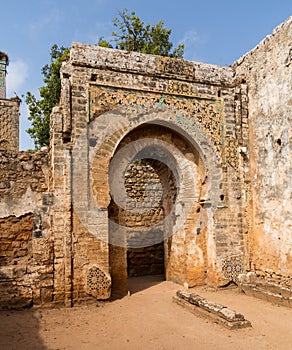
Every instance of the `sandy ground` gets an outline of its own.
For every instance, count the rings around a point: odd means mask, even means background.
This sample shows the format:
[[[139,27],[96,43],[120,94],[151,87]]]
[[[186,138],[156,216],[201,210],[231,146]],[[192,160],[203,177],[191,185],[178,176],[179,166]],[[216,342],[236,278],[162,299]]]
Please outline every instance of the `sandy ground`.
[[[182,287],[170,282],[160,281],[157,277],[145,278],[132,280],[130,286],[132,294],[124,298],[100,305],[79,306],[70,309],[5,311],[0,312],[0,350],[35,350],[47,349],[54,350],[85,350],[98,349],[123,350],[180,349],[184,350],[193,349],[255,350],[266,349],[292,349],[292,309],[276,306],[264,301],[240,294],[234,289],[215,291],[209,288],[195,288],[195,292],[208,299],[225,305],[243,314],[252,323],[253,327],[232,331],[190,313],[186,310],[172,302],[172,296]]]

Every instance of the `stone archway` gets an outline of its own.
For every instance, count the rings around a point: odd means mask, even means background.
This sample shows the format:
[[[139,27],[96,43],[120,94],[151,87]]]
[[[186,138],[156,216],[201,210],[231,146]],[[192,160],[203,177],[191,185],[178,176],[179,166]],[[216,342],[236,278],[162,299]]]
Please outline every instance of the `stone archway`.
[[[83,228],[76,219],[73,223],[75,231],[86,228],[90,246],[98,252],[98,257],[90,252],[90,261],[83,265],[84,255],[79,255],[79,251],[87,249],[86,240],[80,240],[75,251],[75,261],[80,261],[80,268],[87,274],[88,266],[94,265],[106,273],[111,274],[113,278],[113,290],[118,285],[125,293],[127,289],[127,276],[126,251],[117,250],[116,256],[120,256],[122,260],[116,259],[116,265],[124,265],[122,274],[120,269],[116,280],[114,276],[112,260],[114,254],[109,243],[112,237],[109,233],[110,221],[108,210],[111,201],[112,183],[120,189],[124,188],[124,178],[121,176],[113,181],[109,181],[109,171],[113,159],[128,145],[130,152],[123,155],[118,164],[126,171],[137,153],[153,146],[158,150],[164,150],[175,165],[180,180],[177,182],[182,190],[175,206],[176,223],[180,228],[176,227],[175,232],[171,237],[172,247],[176,247],[166,262],[165,274],[167,279],[190,285],[200,284],[205,282],[215,285],[220,285],[226,281],[222,271],[222,261],[226,256],[235,255],[241,247],[233,249],[235,253],[230,252],[230,242],[236,235],[229,235],[230,229],[219,222],[225,219],[228,198],[222,195],[224,176],[222,154],[214,141],[200,124],[185,112],[161,105],[147,105],[136,108],[123,107],[101,114],[90,123],[84,135],[80,136],[72,153],[74,161],[72,169],[73,187],[78,188],[78,195],[75,199],[73,190],[74,211]],[[148,139],[142,134],[133,141],[127,137],[132,133],[138,133],[138,129],[150,130],[160,128],[159,137],[153,138],[153,132],[149,132]],[[194,191],[196,186],[182,186],[182,178],[185,184],[190,183],[194,172],[204,174],[199,176],[203,188]],[[182,155],[177,154],[180,149],[180,142],[188,145]],[[176,136],[179,140],[177,147],[174,142]],[[85,168],[90,165],[85,177]],[[78,185],[74,186],[74,181],[78,181]],[[134,142],[139,140],[138,147]],[[114,237],[125,237],[118,234]],[[187,209],[190,216],[185,215]],[[197,256],[197,262],[192,258]],[[166,136],[168,129],[170,136]],[[125,248],[125,241],[121,244]],[[79,150],[87,150],[86,153]],[[194,166],[196,170],[190,170]],[[184,243],[175,244],[179,241]]]
[[[109,166],[109,183],[111,190],[111,201],[109,207],[109,239],[110,243],[109,260],[114,293],[122,294],[127,292],[127,276],[142,275],[164,273],[166,278],[191,285],[203,283],[206,277],[207,252],[206,247],[207,222],[201,201],[205,195],[206,188],[205,177],[205,169],[198,152],[186,139],[173,130],[161,125],[147,123],[136,128],[127,134],[119,144]],[[120,188],[125,187],[124,194]]]
[[[246,193],[248,189],[242,169],[242,146],[246,146],[246,130],[238,129],[246,116],[246,87],[234,80],[232,68],[211,66],[133,53],[119,52],[75,44],[70,54],[70,59],[63,67],[61,106],[55,109],[51,117],[53,132],[51,143],[52,175],[52,190],[54,194],[53,221],[54,246],[58,254],[54,259],[54,294],[56,299],[64,299],[66,304],[88,298],[88,294],[103,298],[108,295],[108,288],[103,294],[90,279],[97,271],[107,279],[106,288],[110,284],[111,264],[109,225],[109,208],[112,198],[108,172],[113,158],[117,156],[121,144],[131,132],[137,132],[138,128],[151,125],[163,129],[160,139],[147,143],[139,151],[154,144],[157,150],[162,149],[177,163],[179,189],[183,190],[189,179],[184,173],[193,164],[196,169],[204,169],[201,179],[203,189],[199,197],[191,191],[179,192],[174,206],[176,222],[181,224],[181,229],[176,228],[171,238],[172,247],[176,246],[166,263],[166,277],[189,285],[200,283],[206,278],[206,283],[217,286],[225,285],[248,266],[248,257],[245,253],[249,243],[244,234],[248,229],[243,217],[243,210],[247,208]],[[191,145],[195,151],[187,152],[181,156],[176,155],[177,146],[163,138],[167,129]],[[122,158],[121,164],[128,166],[134,160],[127,156]],[[124,178],[120,177],[119,187],[124,188]],[[194,256],[199,258],[194,264]],[[185,215],[187,209],[190,215]]]

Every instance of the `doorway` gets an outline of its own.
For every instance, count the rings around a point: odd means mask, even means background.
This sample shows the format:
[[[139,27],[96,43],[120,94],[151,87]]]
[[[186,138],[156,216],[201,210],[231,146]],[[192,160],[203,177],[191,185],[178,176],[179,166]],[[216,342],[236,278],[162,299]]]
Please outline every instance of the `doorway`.
[[[126,135],[119,145],[113,158],[115,163],[114,171],[110,170],[109,183],[114,185],[110,190],[112,200],[108,209],[109,217],[109,236],[110,248],[109,253],[110,271],[112,279],[112,290],[114,294],[127,294],[129,278],[140,278],[158,275],[163,278],[182,283],[196,275],[198,271],[205,271],[198,264],[204,265],[203,239],[199,238],[193,234],[201,231],[196,227],[201,225],[201,213],[197,209],[202,191],[201,161],[197,151],[182,137],[173,131],[163,126],[145,124]],[[188,272],[188,265],[191,272]]]

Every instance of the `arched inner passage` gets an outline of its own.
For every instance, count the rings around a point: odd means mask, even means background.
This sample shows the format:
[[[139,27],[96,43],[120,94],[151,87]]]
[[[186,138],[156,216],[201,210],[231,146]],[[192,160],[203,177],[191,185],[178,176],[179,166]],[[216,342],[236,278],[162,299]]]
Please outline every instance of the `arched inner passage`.
[[[189,142],[172,130],[160,125],[145,124],[126,135],[119,145],[110,163],[109,178],[111,201],[108,209],[109,217],[110,267],[112,282],[113,294],[127,292],[127,277],[161,274],[166,278],[183,281],[184,262],[178,260],[185,259],[188,254],[181,249],[185,249],[187,229],[191,219],[198,220],[198,214],[202,210],[194,210],[194,206],[199,207],[199,198],[202,194],[204,179],[204,169],[199,168],[201,163],[198,153]]]
[[[170,236],[170,232],[166,233],[166,227],[165,222],[173,207],[176,199],[177,191],[175,179],[170,169],[162,162],[155,159],[146,158],[133,161],[130,165],[125,175],[125,186],[128,194],[127,209],[131,209],[124,212],[124,224],[128,227],[129,231],[127,245],[127,267],[128,277],[147,275],[165,274],[164,260],[164,243],[166,236]],[[138,237],[138,247],[136,241]]]

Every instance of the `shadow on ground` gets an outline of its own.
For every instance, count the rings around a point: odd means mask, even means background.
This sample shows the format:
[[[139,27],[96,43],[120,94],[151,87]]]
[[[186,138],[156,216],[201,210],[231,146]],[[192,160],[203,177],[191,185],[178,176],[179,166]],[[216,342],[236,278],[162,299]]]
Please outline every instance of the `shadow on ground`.
[[[128,278],[128,286],[130,294],[134,294],[142,291],[152,287],[156,285],[158,285],[165,281],[165,279],[164,275],[150,275],[146,276],[132,277]]]
[[[44,345],[42,340],[39,335],[39,320],[41,319],[42,315],[41,311],[31,310],[27,310],[9,311],[0,311],[0,350],[43,350],[47,349]]]

